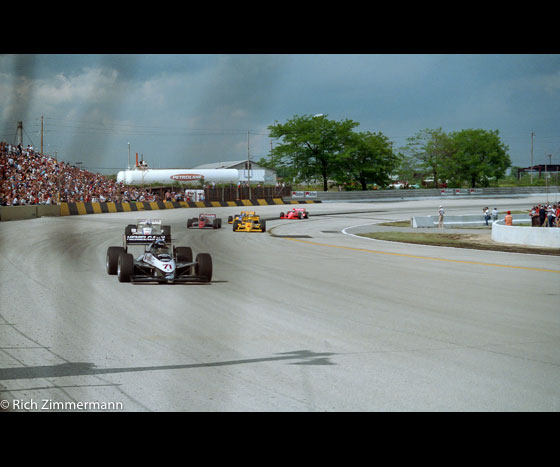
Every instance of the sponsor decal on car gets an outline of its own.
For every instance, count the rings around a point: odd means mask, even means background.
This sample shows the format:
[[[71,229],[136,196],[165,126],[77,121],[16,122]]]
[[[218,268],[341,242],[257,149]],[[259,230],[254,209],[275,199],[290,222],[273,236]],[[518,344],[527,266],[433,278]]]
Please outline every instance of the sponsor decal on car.
[[[136,242],[153,242],[158,239],[166,240],[166,236],[164,235],[127,235],[126,237],[126,241],[127,243]]]

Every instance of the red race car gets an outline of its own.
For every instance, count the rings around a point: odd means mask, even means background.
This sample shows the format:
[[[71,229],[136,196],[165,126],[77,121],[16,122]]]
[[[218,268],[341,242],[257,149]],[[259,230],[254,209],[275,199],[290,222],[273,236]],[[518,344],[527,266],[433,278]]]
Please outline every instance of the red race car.
[[[187,220],[187,228],[212,228],[214,229],[221,228],[221,218],[217,218],[215,214],[200,214],[198,219],[196,218],[191,218]]]
[[[306,210],[305,208],[295,208],[285,213],[283,212],[280,213],[280,219],[307,219],[309,218],[309,214]]]

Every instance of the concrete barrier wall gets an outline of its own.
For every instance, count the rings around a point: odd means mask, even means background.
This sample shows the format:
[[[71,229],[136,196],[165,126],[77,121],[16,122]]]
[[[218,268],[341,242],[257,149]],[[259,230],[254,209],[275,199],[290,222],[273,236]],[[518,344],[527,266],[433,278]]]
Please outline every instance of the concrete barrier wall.
[[[148,211],[166,209],[189,208],[235,207],[243,207],[307,203],[319,202],[321,201],[285,201],[281,198],[267,198],[262,199],[227,201],[210,201],[168,202],[164,201],[152,202],[119,203],[115,202],[99,203],[87,203],[83,202],[69,203],[62,203],[60,209],[60,216],[121,212],[140,211]]]
[[[60,206],[58,205],[38,205],[36,206],[37,210],[37,217],[43,217],[60,216]]]
[[[460,215],[456,216],[444,216],[444,227],[473,226],[473,227],[486,225],[485,218],[483,215]],[[411,227],[420,228],[437,228],[439,220],[437,215],[435,216],[431,216],[413,217],[411,221]],[[514,224],[526,223],[529,224],[530,220],[528,214],[512,214]],[[498,220],[503,220],[504,216],[499,214]],[[489,224],[492,222],[490,219]]]
[[[554,227],[549,228],[537,227],[525,227],[507,226],[502,219],[493,223],[492,228],[492,240],[499,243],[507,243],[556,248],[560,248],[560,228]]]
[[[326,192],[322,191],[316,191],[316,199],[326,202],[362,201],[390,199],[435,198],[447,199],[460,198],[501,197],[524,196],[533,196],[541,198],[535,201],[538,202],[545,201],[547,198],[554,201],[560,197],[560,191],[559,187],[553,186],[547,187],[500,187],[468,189],[402,189],[380,190],[354,191],[330,191]],[[301,198],[293,197],[292,199],[296,200]]]
[[[32,205],[30,206],[0,206],[0,221],[21,220],[30,219],[48,216],[60,216],[60,205]]]
[[[171,202],[152,202],[118,203],[114,202],[100,203],[87,203],[83,202],[69,203],[62,203],[58,205],[9,206],[0,206],[0,221],[21,220],[47,216],[60,216],[94,214],[104,213],[138,211],[147,211],[164,209],[187,208],[235,207],[244,207],[291,204],[303,204],[320,203],[320,200],[285,200],[281,198],[268,198],[263,199],[228,201]]]
[[[0,209],[0,221],[19,220],[30,219],[38,217],[37,214],[37,206],[2,206]]]

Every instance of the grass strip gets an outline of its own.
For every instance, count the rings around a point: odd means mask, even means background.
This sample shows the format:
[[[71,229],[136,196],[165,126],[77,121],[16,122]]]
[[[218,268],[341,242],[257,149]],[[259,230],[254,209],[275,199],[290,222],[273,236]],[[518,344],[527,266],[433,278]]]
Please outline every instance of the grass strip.
[[[372,233],[362,233],[357,235],[369,238],[386,241],[447,247],[475,249],[481,250],[526,253],[560,256],[560,249],[507,244],[503,244],[492,242],[483,242],[475,240],[477,236],[467,234],[447,233],[421,233],[399,232],[374,232]]]

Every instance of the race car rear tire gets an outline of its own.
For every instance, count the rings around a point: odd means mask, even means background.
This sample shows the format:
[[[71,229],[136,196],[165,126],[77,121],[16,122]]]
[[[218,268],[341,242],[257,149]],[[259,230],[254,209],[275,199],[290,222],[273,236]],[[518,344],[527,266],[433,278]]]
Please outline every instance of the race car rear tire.
[[[281,212],[280,214],[280,218],[283,218],[284,216],[284,212]]]
[[[210,282],[212,277],[212,259],[209,253],[199,253],[196,258],[195,274],[206,282]]]
[[[119,282],[130,282],[134,269],[134,260],[132,254],[124,253],[120,253],[118,260],[118,269],[117,273]]]
[[[137,227],[135,226],[137,225],[130,224],[125,227],[125,235],[132,235],[132,229]]]
[[[262,232],[266,232],[266,221],[264,220],[263,219],[260,223],[262,231]]]
[[[235,232],[238,227],[239,223],[239,221],[235,220],[233,223],[233,231]]]
[[[165,235],[171,235],[171,226],[169,225],[162,225],[162,233]]]
[[[233,221],[233,216],[228,216],[228,223],[232,223]]]
[[[193,255],[191,247],[176,247],[176,261],[179,262],[192,262]]]
[[[120,254],[125,252],[125,248],[113,246],[108,248],[107,252],[106,261],[106,267],[108,275],[116,275],[118,266],[118,259]]]

